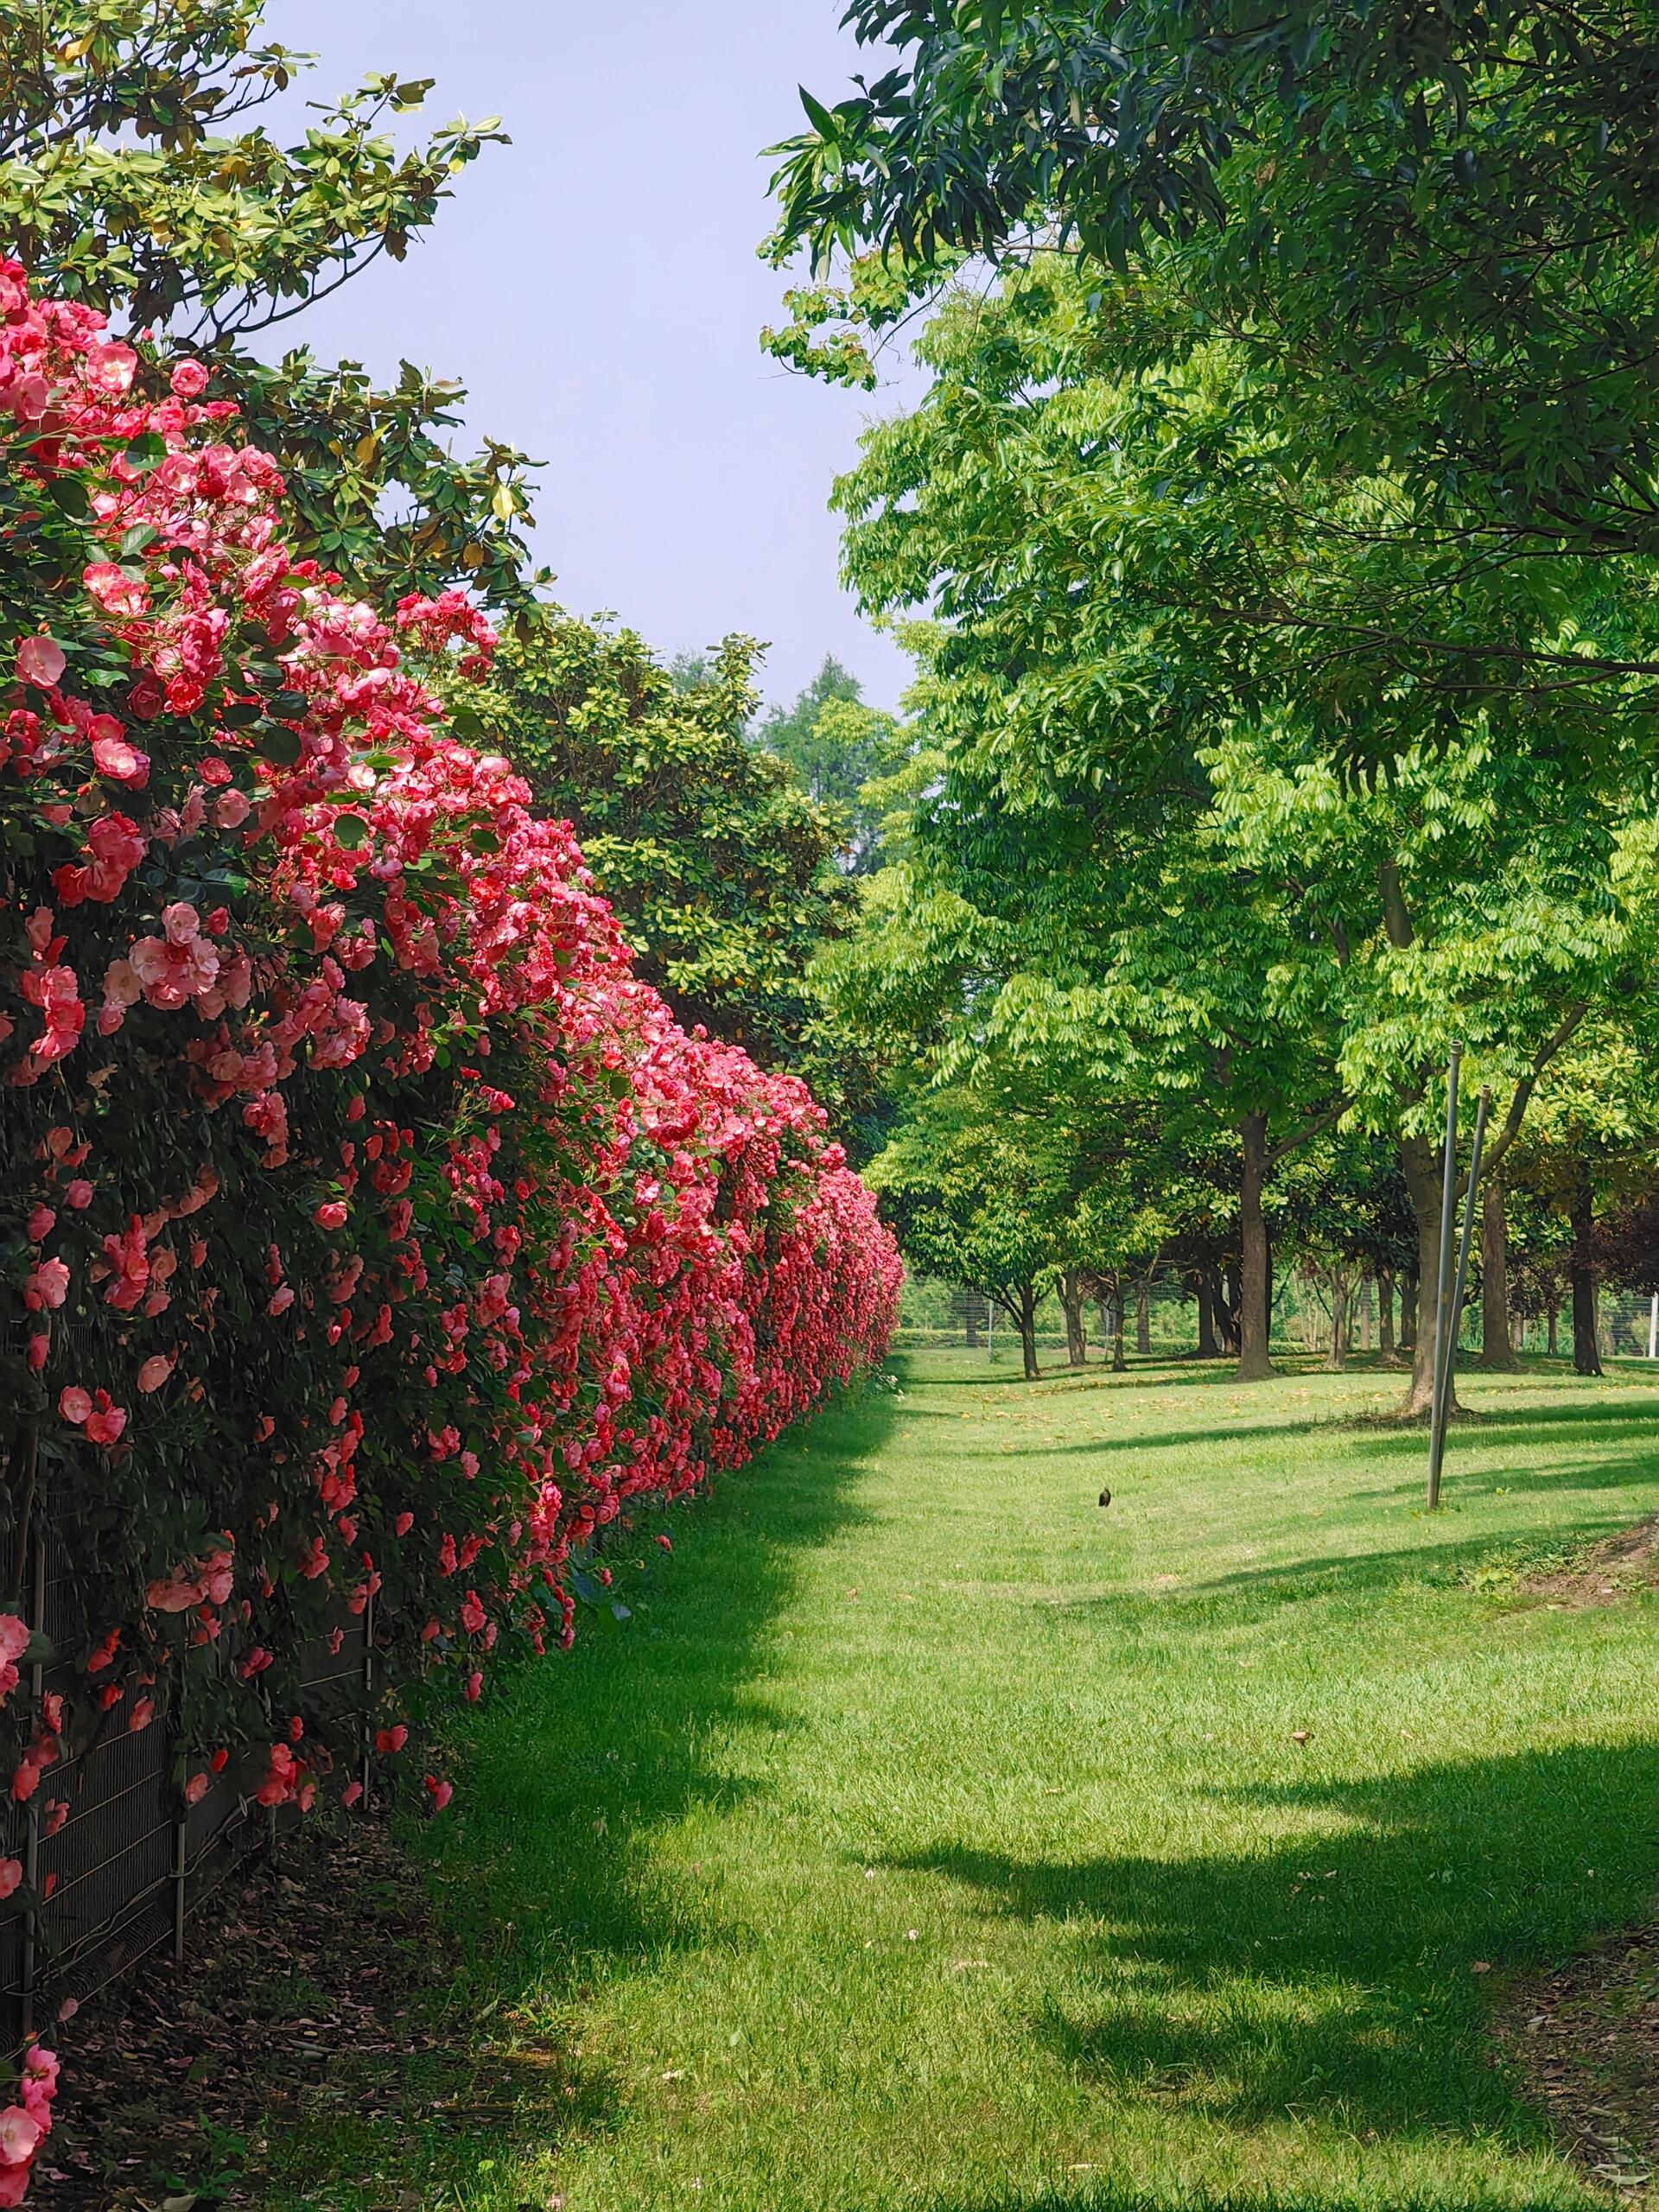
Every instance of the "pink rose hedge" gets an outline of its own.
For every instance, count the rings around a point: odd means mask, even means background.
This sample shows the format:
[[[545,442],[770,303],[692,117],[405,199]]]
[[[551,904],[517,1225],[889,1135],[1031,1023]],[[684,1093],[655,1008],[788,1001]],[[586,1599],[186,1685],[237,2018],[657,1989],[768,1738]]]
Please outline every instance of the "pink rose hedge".
[[[77,1709],[24,1713],[14,1691],[13,1797],[48,1791],[67,1730],[171,1724],[187,1802],[227,1767],[262,1804],[308,1803],[331,1786],[349,1801],[365,1726],[394,1762],[443,1681],[476,1699],[502,1652],[569,1640],[574,1564],[636,1500],[670,1500],[746,1457],[885,1350],[899,1274],[894,1249],[803,1086],[677,1025],[631,963],[567,825],[536,820],[506,761],[457,741],[435,691],[487,670],[493,639],[461,595],[403,602],[391,626],[283,545],[280,469],[232,436],[194,361],[162,375],[79,306],[31,300],[16,265],[0,264],[0,821],[10,905],[0,965],[7,1551],[19,1589],[36,1513],[60,1529],[80,1571]],[[373,1599],[380,1704],[370,1713],[301,1689],[301,1649]]]

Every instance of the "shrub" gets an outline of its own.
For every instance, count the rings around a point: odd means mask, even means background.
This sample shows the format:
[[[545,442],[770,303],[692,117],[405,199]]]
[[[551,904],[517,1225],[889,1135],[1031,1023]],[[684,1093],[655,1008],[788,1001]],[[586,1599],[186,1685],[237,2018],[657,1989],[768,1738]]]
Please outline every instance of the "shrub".
[[[502,1651],[569,1639],[569,1561],[636,1497],[671,1498],[732,1465],[882,1351],[896,1302],[897,1257],[803,1085],[675,1022],[630,959],[567,825],[536,820],[506,760],[456,741],[431,683],[487,672],[494,640],[462,597],[404,600],[390,625],[284,549],[277,464],[238,443],[194,361],[162,372],[79,306],[33,300],[10,264],[0,270],[0,667],[13,681],[0,741],[0,810],[10,938],[0,960],[4,1338],[5,1540],[16,1590],[42,1514],[73,1548],[79,1700],[18,1715],[12,1794],[55,1812],[51,1773],[70,1731],[170,1723],[187,1800],[226,1768],[260,1803],[308,1803],[347,1780],[365,1726],[391,1758],[445,1679],[472,1697]],[[302,1649],[374,1598],[379,1707],[302,1688]]]

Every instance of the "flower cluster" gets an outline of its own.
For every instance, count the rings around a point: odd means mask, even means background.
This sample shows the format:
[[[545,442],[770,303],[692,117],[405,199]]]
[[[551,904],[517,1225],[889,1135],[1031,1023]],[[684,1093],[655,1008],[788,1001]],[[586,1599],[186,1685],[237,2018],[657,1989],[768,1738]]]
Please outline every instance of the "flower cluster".
[[[73,1727],[175,1727],[187,1801],[226,1773],[261,1804],[308,1804],[353,1774],[365,1727],[394,1764],[441,1681],[474,1700],[502,1651],[569,1639],[575,1562],[646,1502],[674,1498],[746,1456],[883,1351],[896,1303],[897,1255],[802,1085],[677,1024],[639,980],[567,824],[537,820],[507,761],[457,741],[433,686],[486,671],[493,639],[461,595],[404,601],[389,624],[283,545],[278,466],[239,443],[194,361],[160,375],[80,306],[32,300],[16,267],[0,268],[0,818],[15,940],[0,952],[0,1274],[3,1274],[7,1545],[22,1560],[41,1512],[74,1545],[81,1695],[69,1711],[20,1715],[13,1794],[22,1797]],[[373,1605],[377,1707],[307,1688],[300,1654]]]
[[[16,2206],[23,2201],[37,2155],[52,2124],[51,2109],[58,2082],[59,2062],[54,2053],[35,2043],[29,2047],[22,2061],[17,2101],[0,2109],[0,2207]]]

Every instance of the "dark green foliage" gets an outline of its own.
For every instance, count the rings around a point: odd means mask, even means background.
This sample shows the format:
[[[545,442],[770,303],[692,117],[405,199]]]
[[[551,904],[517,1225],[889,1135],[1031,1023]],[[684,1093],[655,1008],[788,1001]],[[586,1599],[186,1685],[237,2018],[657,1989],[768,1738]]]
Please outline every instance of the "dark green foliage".
[[[603,630],[548,607],[500,655],[492,683],[474,700],[480,721],[531,782],[539,808],[575,823],[587,859],[639,957],[640,972],[664,991],[681,1020],[743,1046],[765,1065],[816,1070],[808,1035],[813,1011],[804,974],[818,945],[847,925],[852,893],[833,867],[838,836],[833,817],[796,784],[784,763],[747,741],[755,703],[753,642],[733,636],[705,664],[664,669],[632,632]]]

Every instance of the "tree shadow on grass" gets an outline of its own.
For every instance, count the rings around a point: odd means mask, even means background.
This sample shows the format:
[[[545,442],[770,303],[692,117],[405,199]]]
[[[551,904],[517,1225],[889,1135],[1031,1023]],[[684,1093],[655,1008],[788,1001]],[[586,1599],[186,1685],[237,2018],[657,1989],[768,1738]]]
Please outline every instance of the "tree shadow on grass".
[[[423,2000],[378,2050],[372,2120],[358,2117],[342,2084],[273,2141],[272,2171],[312,2201],[320,2176],[339,2212],[383,2206],[401,2183],[416,2184],[423,2202],[472,2190],[484,2154],[556,2155],[611,2133],[626,2102],[626,2085],[582,2030],[582,1999],[612,1961],[640,1961],[708,1941],[714,1905],[699,1881],[674,1886],[642,1847],[654,1833],[742,1798],[750,1786],[728,1759],[730,1732],[793,1724],[768,1705],[762,1675],[766,1636],[795,1589],[802,1555],[836,1538],[861,1517],[852,1491],[894,1420],[893,1399],[874,1391],[842,1399],[671,1516],[672,1556],[664,1560],[643,1526],[607,1555],[632,1617],[620,1626],[603,1611],[582,1621],[575,1649],[502,1675],[456,1743],[457,1797],[442,1820],[403,1834],[427,1873],[435,1913]]]
[[[1320,2186],[1317,2192],[1274,2189],[1219,2191],[1180,2184],[1155,2190],[1080,2177],[1074,2186],[1031,2193],[1022,2190],[934,2201],[928,2212],[1379,2212],[1382,2201],[1371,2188],[1352,2192],[1337,2186]],[[1387,2198],[1387,2212],[1562,2212],[1563,2196],[1558,2189],[1523,2196],[1506,2180],[1474,2191],[1436,2190],[1432,2196],[1394,2195]]]
[[[645,1533],[615,1553],[617,1581],[632,1611],[625,1624],[583,1620],[574,1650],[519,1670],[473,1721],[460,1748],[462,1771],[455,1812],[429,1847],[440,1915],[466,1963],[447,2000],[453,2015],[555,2019],[612,1960],[654,1960],[708,1939],[709,1887],[692,1878],[676,1887],[640,1847],[654,1833],[743,1801],[754,1787],[728,1756],[731,1732],[798,1725],[769,1702],[761,1674],[766,1636],[796,1587],[801,1557],[845,1534],[864,1516],[852,1496],[864,1465],[881,1446],[895,1419],[892,1398],[873,1391],[834,1405],[672,1516],[673,1558],[660,1562]],[[639,1599],[627,1580],[629,1560],[652,1560],[652,1594]],[[499,2059],[509,2075],[515,2062],[508,2047]]]
[[[1420,1461],[1426,1457],[1427,1433],[1425,1427],[1357,1415],[1332,1414],[1290,1421],[1243,1421],[1227,1427],[1108,1436],[1065,1446],[1016,1447],[1004,1456],[1031,1459],[1154,1453],[1214,1446],[1243,1446],[1255,1440],[1320,1436],[1365,1443],[1371,1457]],[[1631,1404],[1627,1391],[1600,1405],[1470,1407],[1451,1427],[1448,1451],[1454,1454],[1461,1443],[1474,1447],[1499,1440],[1506,1434],[1545,1431],[1553,1443],[1580,1440],[1600,1443],[1626,1438],[1650,1438],[1655,1467],[1659,1470],[1659,1393],[1644,1403]]]
[[[1518,2108],[1505,2079],[1488,2063],[1487,2008],[1495,1978],[1563,1956],[1601,1929],[1649,1909],[1659,1866],[1653,1808],[1659,1801],[1659,1745],[1641,1739],[1425,1766],[1404,1776],[1255,1786],[1220,1795],[1262,1813],[1262,1850],[1164,1858],[1116,1852],[1069,1861],[1025,1860],[954,1845],[895,1862],[976,1892],[987,1913],[1081,1929],[1085,1968],[1030,2022],[1032,2034],[1100,2086],[1243,2124],[1300,2113],[1375,2134],[1493,2130],[1519,2147],[1543,2144],[1543,2124]],[[1287,1842],[1277,1831],[1289,1812],[1317,1828]]]

